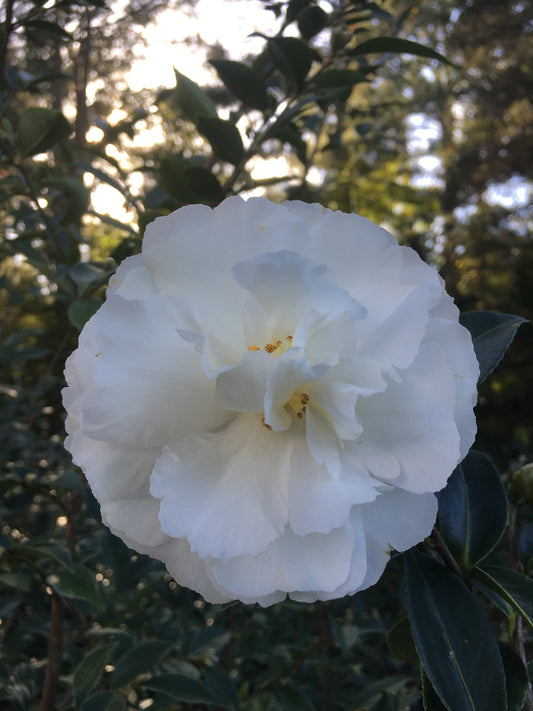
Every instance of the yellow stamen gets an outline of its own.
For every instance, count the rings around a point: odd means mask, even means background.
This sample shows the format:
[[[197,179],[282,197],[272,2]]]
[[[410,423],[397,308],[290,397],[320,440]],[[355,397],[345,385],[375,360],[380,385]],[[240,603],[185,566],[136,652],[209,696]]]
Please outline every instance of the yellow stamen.
[[[253,345],[248,348],[248,351],[260,351],[260,347]]]

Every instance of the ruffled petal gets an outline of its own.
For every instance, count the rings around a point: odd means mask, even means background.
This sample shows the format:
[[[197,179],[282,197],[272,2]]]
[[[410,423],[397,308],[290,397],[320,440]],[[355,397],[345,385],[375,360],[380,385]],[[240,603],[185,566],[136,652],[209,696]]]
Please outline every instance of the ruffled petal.
[[[259,417],[252,415],[239,415],[227,428],[216,433],[182,439],[171,447],[165,447],[162,455],[157,461],[150,479],[152,496],[161,499],[160,518],[163,531],[175,538],[187,538],[193,550],[203,558],[211,556],[225,561],[232,557],[244,554],[257,555],[283,532],[288,518],[288,491],[293,439],[290,433],[272,433],[262,425]]]
[[[296,440],[292,458],[289,494],[289,523],[292,530],[299,536],[304,536],[312,532],[325,533],[340,527],[347,521],[353,505],[374,500],[378,494],[376,487],[380,483],[371,478],[367,471],[359,462],[347,456],[342,456],[340,475],[334,478],[324,465],[319,465],[312,455],[301,437]]]
[[[264,409],[264,401],[267,381],[275,366],[275,359],[264,350],[254,351],[248,352],[236,366],[223,372],[217,377],[216,386],[216,399],[219,407],[240,412],[249,412],[262,413]]]
[[[330,591],[319,590],[308,593],[291,593],[290,597],[295,600],[303,602],[313,602],[318,599],[323,601],[339,598],[346,595],[350,595],[365,587],[364,582],[367,572],[367,561],[366,538],[364,526],[361,514],[358,511],[358,507],[352,508],[352,514],[349,518],[349,524],[352,528],[353,534],[353,545],[349,573],[345,581],[334,590]]]
[[[213,572],[218,583],[232,592],[239,599],[243,596],[254,599],[278,591],[288,592],[322,590],[328,592],[334,590],[346,580],[350,569],[350,562],[353,546],[353,531],[348,525],[325,534],[314,533],[301,537],[294,534],[289,528],[263,552],[255,556],[239,556],[226,562],[214,561],[212,565]]]
[[[179,335],[180,315],[175,303],[167,297],[157,296],[142,300],[127,300],[115,295],[100,310],[95,325],[98,352],[94,353],[92,371],[96,387],[89,388],[81,404],[81,429],[85,435],[95,439],[131,446],[135,448],[157,446],[174,441],[183,434],[196,431],[208,431],[228,420],[228,414],[216,408],[214,384],[209,383],[202,369],[200,359],[192,344],[188,343]]]
[[[391,382],[385,392],[359,399],[356,406],[357,415],[364,426],[358,453],[374,476],[386,480],[392,480],[395,485],[417,494],[441,489],[459,460],[459,436],[454,419],[455,399],[454,379],[443,349],[436,344],[423,344],[411,368],[403,372],[401,382]]]
[[[437,498],[431,493],[417,495],[395,488],[375,499],[377,500],[353,510],[353,516],[361,516],[365,533],[367,552],[367,571],[360,587],[364,589],[374,584],[380,577],[390,557],[391,550],[402,552],[417,544],[431,533],[437,514]]]
[[[265,253],[238,263],[232,269],[232,275],[237,283],[253,295],[269,317],[271,334],[281,338],[292,336],[302,317],[311,310],[315,310],[322,314],[333,314],[337,316],[348,310],[356,318],[362,318],[366,313],[366,309],[348,294],[333,283],[331,275],[326,268],[287,250]]]
[[[477,399],[477,384],[479,376],[479,365],[472,344],[470,332],[458,322],[436,318],[429,323],[425,338],[426,342],[439,343],[445,351],[448,362],[452,370],[456,392],[455,409],[455,420],[460,437],[460,459],[464,458],[473,444],[475,439],[477,427],[474,409]]]

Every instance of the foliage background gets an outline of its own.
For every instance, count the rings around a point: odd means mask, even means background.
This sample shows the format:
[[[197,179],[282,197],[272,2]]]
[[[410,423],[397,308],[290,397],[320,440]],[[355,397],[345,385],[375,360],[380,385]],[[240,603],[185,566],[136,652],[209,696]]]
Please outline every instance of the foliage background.
[[[489,453],[499,469],[479,455],[471,455],[442,494],[439,529],[407,561],[407,588],[402,557],[394,557],[379,584],[351,598],[309,606],[286,602],[269,609],[209,605],[171,580],[159,562],[134,554],[100,524],[98,505],[63,449],[62,372],[65,358],[76,346],[78,331],[104,299],[104,286],[118,261],[138,251],[146,223],[191,201],[215,205],[226,195],[262,191],[274,200],[301,199],[369,216],[438,266],[462,311],[493,310],[528,317],[532,310],[531,182],[533,10],[526,2],[502,0],[381,0],[261,2],[277,20],[278,32],[264,39],[263,52],[243,59],[236,47],[208,46],[213,71],[211,85],[201,88],[176,66],[177,87],[133,92],[123,78],[133,56],[128,50],[163,9],[194,12],[194,2],[134,0],[117,5],[100,0],[69,1],[7,0],[0,34],[0,448],[2,492],[0,550],[0,707],[12,709],[107,711],[130,709],[357,710],[504,711],[506,685],[508,711],[533,708],[524,665],[530,645],[533,523],[531,328],[523,327],[500,368],[480,387],[478,448]],[[461,617],[485,620],[479,629],[461,629],[475,651],[461,658],[461,648],[447,649],[429,611],[417,617],[425,599],[416,596],[425,584],[425,594],[451,598],[454,609],[439,608],[445,632],[453,637]],[[486,316],[468,325],[496,347],[495,366],[521,320],[487,321]],[[113,187],[129,212],[129,221],[96,212],[90,198],[100,183]],[[282,155],[285,174],[254,180],[254,160],[273,161]],[[459,525],[470,495],[482,511],[466,532]],[[438,677],[449,652],[466,682]],[[493,676],[501,682],[489,700],[479,694]],[[145,140],[152,128],[159,130],[160,141]]]

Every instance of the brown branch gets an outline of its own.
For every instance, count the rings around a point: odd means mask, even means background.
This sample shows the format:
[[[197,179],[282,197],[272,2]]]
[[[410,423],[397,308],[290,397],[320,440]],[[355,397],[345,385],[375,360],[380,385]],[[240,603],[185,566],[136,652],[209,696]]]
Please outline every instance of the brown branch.
[[[63,644],[64,620],[64,614],[63,601],[57,593],[52,592],[49,639],[47,665],[46,674],[39,709],[39,711],[53,711],[62,658]]]
[[[9,38],[13,28],[13,12],[14,0],[7,0],[5,9],[4,22],[5,35],[3,47],[0,50],[0,87],[3,87],[5,82],[4,76],[6,65],[8,44]]]

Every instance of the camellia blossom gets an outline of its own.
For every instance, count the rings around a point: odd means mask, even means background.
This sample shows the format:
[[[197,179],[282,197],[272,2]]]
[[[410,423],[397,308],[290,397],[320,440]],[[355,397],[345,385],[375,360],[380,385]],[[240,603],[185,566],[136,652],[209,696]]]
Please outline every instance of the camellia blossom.
[[[301,602],[337,598],[368,587],[379,579],[393,550],[404,551],[430,534],[437,512],[436,495],[473,442],[476,427],[473,412],[479,371],[470,335],[458,322],[458,312],[437,271],[368,219],[298,202],[275,204],[266,199],[228,198],[215,209],[200,205],[187,206],[148,225],[141,254],[125,260],[111,281],[106,302],[81,331],[79,346],[66,363],[67,446],[101,506],[103,520],[129,547],[163,561],[174,578],[215,604],[235,600],[267,606],[288,596]]]

